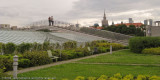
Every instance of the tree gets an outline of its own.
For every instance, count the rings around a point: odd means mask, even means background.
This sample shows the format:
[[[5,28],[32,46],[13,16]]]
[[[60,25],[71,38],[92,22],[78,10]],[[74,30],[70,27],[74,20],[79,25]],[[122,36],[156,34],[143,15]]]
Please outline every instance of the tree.
[[[93,27],[97,28],[99,25],[98,23],[95,23]]]

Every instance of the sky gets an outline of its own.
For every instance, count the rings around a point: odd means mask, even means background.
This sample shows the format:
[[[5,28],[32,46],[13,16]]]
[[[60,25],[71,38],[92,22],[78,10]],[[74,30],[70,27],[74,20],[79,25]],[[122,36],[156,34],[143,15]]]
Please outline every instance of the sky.
[[[128,22],[128,18],[133,18],[134,22],[142,22],[143,24],[144,19],[147,19],[160,20],[160,4],[159,6],[160,0],[0,0],[0,24],[10,24],[13,26],[25,26],[33,22],[43,20],[47,20],[49,16],[53,16],[55,20],[65,21],[68,22],[73,23],[77,23],[77,22],[83,26],[90,26],[94,24],[95,23],[99,23],[101,26],[101,22],[103,18],[104,10],[106,11],[106,15],[109,22],[110,24],[113,20],[116,23],[120,23],[122,20],[125,24],[126,23]]]

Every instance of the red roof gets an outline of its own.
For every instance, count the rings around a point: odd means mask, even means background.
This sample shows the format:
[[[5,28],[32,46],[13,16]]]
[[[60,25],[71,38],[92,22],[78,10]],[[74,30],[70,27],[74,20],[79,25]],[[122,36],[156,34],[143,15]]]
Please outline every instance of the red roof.
[[[137,27],[139,27],[143,25],[142,23],[122,23],[126,25],[126,26],[135,25]],[[117,26],[122,24],[116,24],[116,26]]]
[[[103,29],[103,27],[96,27],[98,28],[92,27],[88,27],[90,28],[101,29]]]

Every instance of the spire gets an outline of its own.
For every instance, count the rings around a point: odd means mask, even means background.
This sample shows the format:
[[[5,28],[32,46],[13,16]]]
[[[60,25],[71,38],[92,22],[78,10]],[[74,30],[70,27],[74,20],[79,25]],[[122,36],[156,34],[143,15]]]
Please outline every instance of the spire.
[[[112,25],[114,25],[114,21],[112,19]]]
[[[104,10],[104,15],[103,19],[106,20],[105,8]]]

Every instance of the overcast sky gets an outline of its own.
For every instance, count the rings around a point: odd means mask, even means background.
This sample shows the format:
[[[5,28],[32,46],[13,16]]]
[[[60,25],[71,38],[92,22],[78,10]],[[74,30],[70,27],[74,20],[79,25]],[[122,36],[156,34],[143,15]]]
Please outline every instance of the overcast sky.
[[[101,23],[101,21],[103,16],[104,8],[106,11],[107,18],[111,24],[112,20],[113,21],[116,23],[120,23],[121,21],[128,22],[128,18],[133,18],[135,22],[143,22],[144,19],[148,19],[150,18],[156,20],[160,20],[160,4],[159,6],[160,0],[0,0],[0,24],[8,24],[22,26],[30,23],[35,21],[44,20],[46,19],[47,21],[48,16],[55,16],[53,17],[57,20],[67,21],[73,23],[77,23],[77,21],[81,24],[86,26],[91,25],[93,25],[95,23]]]

